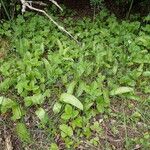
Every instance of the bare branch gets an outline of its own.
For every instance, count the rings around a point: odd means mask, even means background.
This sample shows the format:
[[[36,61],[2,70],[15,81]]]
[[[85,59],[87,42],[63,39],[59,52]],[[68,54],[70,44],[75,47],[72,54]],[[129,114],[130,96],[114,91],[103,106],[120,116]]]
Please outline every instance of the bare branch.
[[[26,1],[27,3],[32,4],[36,4],[42,6],[47,6],[47,4],[42,2],[43,1]]]
[[[63,11],[62,7],[54,0],[48,0],[51,2],[55,5],[62,11]]]
[[[23,14],[26,10],[26,8],[28,8],[35,11],[42,13],[49,18],[50,21],[54,23],[52,24],[55,24],[58,28],[60,30],[64,32],[68,35],[75,41],[79,44],[79,41],[72,35],[63,27],[58,24],[50,15],[49,16],[47,12],[46,14],[46,11],[36,8],[31,5],[30,6],[30,2],[29,4],[26,0],[20,0],[22,4],[22,12]],[[56,2],[54,0],[51,1]]]

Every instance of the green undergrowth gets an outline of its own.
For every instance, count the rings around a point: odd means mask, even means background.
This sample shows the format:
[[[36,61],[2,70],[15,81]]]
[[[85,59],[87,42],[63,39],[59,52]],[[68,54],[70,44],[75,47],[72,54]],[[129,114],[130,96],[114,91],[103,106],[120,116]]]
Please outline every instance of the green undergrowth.
[[[21,140],[25,143],[32,143],[34,140],[30,134],[30,124],[27,124],[27,116],[32,116],[36,121],[35,126],[46,131],[49,135],[51,140],[50,142],[52,150],[58,150],[59,146],[55,139],[58,136],[65,145],[63,149],[74,149],[85,143],[85,145],[93,147],[93,149],[99,145],[99,139],[103,134],[101,121],[104,117],[111,112],[111,104],[114,99],[118,99],[124,103],[124,101],[132,100],[141,104],[150,102],[150,43],[150,26],[148,23],[148,17],[144,19],[142,23],[138,21],[119,21],[112,15],[110,16],[107,11],[102,11],[96,17],[94,21],[90,18],[86,18],[75,20],[71,18],[67,18],[63,20],[63,24],[78,40],[81,44],[78,44],[60,31],[50,22],[42,16],[32,14],[28,13],[23,16],[19,15],[15,21],[11,22],[6,22],[1,25],[0,32],[1,38],[10,41],[10,49],[5,56],[0,59],[0,104],[1,114],[6,114],[12,121],[16,123],[16,132]],[[142,117],[139,110],[134,114],[136,119]],[[150,145],[139,143],[146,148]],[[96,119],[96,116],[101,116],[102,119]],[[146,133],[146,139],[150,138]]]

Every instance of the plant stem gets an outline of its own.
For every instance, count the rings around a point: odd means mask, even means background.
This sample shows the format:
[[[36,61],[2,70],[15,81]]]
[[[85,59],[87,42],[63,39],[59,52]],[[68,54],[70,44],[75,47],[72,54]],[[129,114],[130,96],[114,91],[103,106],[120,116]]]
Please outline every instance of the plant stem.
[[[131,10],[132,9],[134,0],[132,0],[130,5],[129,10],[127,14],[126,18],[127,20],[130,16]]]
[[[4,0],[1,0],[1,3],[7,16],[9,20],[11,20],[10,17],[10,16],[7,10],[3,1]]]

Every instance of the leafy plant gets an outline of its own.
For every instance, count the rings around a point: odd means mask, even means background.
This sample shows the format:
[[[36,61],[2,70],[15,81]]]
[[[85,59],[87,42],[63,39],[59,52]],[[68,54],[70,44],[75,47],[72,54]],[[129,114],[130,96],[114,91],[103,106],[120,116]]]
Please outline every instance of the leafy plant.
[[[18,123],[16,126],[16,131],[20,139],[24,142],[30,143],[31,141],[30,133],[29,132],[26,127],[24,123]]]
[[[103,134],[101,124],[96,119],[101,115],[103,120],[110,111],[110,107],[114,99],[130,99],[138,101],[142,101],[138,93],[145,95],[150,93],[150,55],[149,24],[142,25],[137,21],[132,22],[126,21],[119,22],[114,15],[110,16],[108,10],[102,10],[95,18],[94,23],[90,18],[74,21],[73,19],[63,20],[70,31],[81,41],[81,45],[78,45],[56,29],[53,25],[43,17],[30,13],[23,16],[19,15],[13,23],[8,22],[1,25],[0,33],[3,38],[9,38],[11,45],[11,52],[7,57],[0,59],[0,93],[6,96],[0,96],[0,108],[1,114],[10,113],[13,121],[18,122],[16,127],[19,137],[26,142],[30,141],[30,137],[25,124],[20,122],[25,121],[25,115],[34,116],[37,121],[36,125],[45,129],[50,134],[54,140],[58,136],[65,144],[66,148],[78,147],[82,143],[82,139],[91,144],[97,146],[99,143],[98,139],[99,135]],[[52,143],[51,149],[56,149],[60,147]],[[136,113],[131,117],[137,118]],[[93,137],[93,140],[88,140]],[[31,109],[33,113],[30,113]],[[75,137],[78,137],[75,141]]]

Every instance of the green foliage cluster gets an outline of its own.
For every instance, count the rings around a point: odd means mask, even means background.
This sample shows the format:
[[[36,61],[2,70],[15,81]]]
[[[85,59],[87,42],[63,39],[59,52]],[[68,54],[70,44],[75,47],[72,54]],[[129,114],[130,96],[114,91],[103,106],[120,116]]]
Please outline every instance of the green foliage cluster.
[[[107,11],[103,10],[96,18],[93,22],[90,18],[75,21],[72,19],[64,19],[64,23],[69,31],[77,37],[80,42],[79,45],[59,31],[54,25],[42,16],[32,14],[28,13],[23,16],[19,15],[15,21],[11,23],[7,22],[0,26],[0,31],[1,37],[10,39],[12,48],[6,59],[0,59],[0,73],[2,80],[0,83],[0,91],[4,96],[0,96],[0,109],[1,113],[12,112],[12,120],[18,122],[17,129],[17,133],[22,140],[26,142],[30,142],[30,136],[24,124],[19,122],[24,122],[24,117],[30,115],[29,110],[34,107],[35,113],[41,124],[42,128],[50,129],[53,136],[59,134],[66,144],[66,148],[74,147],[78,147],[83,138],[88,142],[96,146],[99,142],[97,134],[102,134],[101,127],[98,121],[91,122],[91,119],[97,115],[109,112],[110,99],[116,98],[140,100],[136,93],[150,94],[150,24],[141,25],[138,21],[131,22],[127,21],[119,22],[113,15],[109,16]],[[57,150],[57,145],[53,143],[52,146]],[[13,91],[12,96],[8,95],[9,91]],[[78,137],[77,141],[74,141],[74,137]],[[45,106],[51,106],[45,109]],[[92,136],[92,140],[88,139]]]

